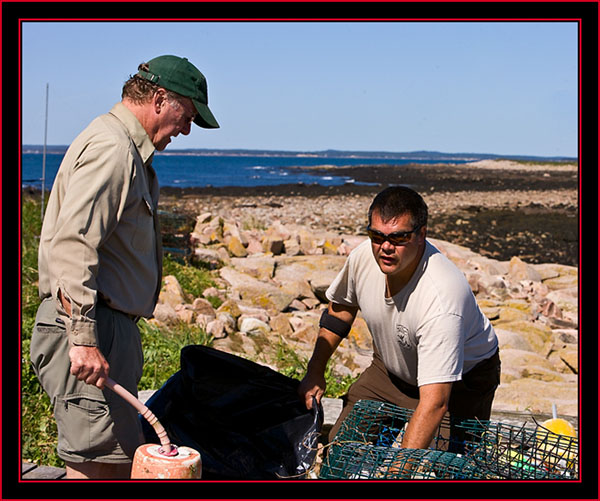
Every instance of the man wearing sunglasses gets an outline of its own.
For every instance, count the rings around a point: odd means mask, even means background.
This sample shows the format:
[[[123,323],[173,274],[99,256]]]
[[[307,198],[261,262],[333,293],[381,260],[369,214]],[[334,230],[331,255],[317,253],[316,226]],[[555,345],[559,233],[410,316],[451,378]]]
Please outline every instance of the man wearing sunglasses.
[[[311,409],[313,396],[319,402],[325,390],[325,367],[335,350],[347,335],[359,309],[373,337],[374,354],[372,363],[352,386],[344,399],[344,407],[329,436],[330,443],[355,403],[361,399],[389,402],[415,411],[407,426],[402,442],[403,448],[427,448],[447,411],[451,417],[489,419],[495,391],[500,381],[500,363],[497,337],[491,324],[481,312],[464,274],[426,239],[428,209],[422,197],[411,188],[396,186],[385,189],[374,198],[368,213],[368,238],[351,253],[343,268],[326,292],[330,305],[321,318],[319,335],[306,374],[299,387],[299,392],[307,407]]]

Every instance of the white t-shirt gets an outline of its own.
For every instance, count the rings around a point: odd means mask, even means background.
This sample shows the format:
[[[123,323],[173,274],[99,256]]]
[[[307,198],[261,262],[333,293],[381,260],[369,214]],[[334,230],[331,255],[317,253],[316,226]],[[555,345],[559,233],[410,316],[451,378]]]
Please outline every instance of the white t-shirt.
[[[359,308],[370,330],[376,347],[380,354],[387,369],[407,383],[420,386],[425,384],[457,381],[479,362],[491,357],[497,351],[498,341],[492,325],[479,308],[464,274],[434,246],[427,241],[424,254],[416,270],[408,284],[392,298],[385,298],[386,285],[385,278],[374,257],[370,240],[366,240],[351,252],[343,268],[326,292],[327,299],[335,303]]]

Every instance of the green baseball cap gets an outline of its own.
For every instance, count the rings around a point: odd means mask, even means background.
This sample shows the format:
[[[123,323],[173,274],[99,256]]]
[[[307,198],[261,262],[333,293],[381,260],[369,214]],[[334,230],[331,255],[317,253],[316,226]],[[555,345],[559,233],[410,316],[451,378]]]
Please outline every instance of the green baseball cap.
[[[155,58],[147,62],[148,71],[138,68],[137,75],[150,81],[166,89],[191,99],[198,113],[194,119],[194,123],[203,128],[216,128],[220,127],[208,106],[207,84],[204,75],[192,64],[187,59],[172,55],[163,55]]]

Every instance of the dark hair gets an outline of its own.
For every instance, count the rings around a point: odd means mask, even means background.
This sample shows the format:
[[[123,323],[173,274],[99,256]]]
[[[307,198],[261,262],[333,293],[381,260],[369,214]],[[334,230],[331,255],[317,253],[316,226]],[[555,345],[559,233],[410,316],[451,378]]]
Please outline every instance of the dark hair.
[[[130,77],[125,83],[122,90],[122,98],[126,98],[138,104],[143,104],[148,102],[161,87],[157,84],[150,81],[136,74]],[[164,89],[168,98],[171,100],[176,100],[178,95],[177,93]],[[138,70],[148,71],[150,67],[145,63],[141,63],[138,68]]]
[[[419,227],[427,225],[428,211],[427,205],[421,196],[416,191],[404,186],[391,186],[380,192],[374,199],[368,211],[368,222],[371,224],[373,212],[377,211],[382,220],[386,222],[408,213],[412,218],[414,226]]]

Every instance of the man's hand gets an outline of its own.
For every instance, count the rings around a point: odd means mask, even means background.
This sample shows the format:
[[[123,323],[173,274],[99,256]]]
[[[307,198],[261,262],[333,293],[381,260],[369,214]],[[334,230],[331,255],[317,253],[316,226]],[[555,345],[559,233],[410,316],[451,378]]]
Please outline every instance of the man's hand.
[[[298,388],[298,393],[308,409],[312,409],[313,403],[313,397],[315,397],[318,404],[320,403],[326,388],[326,383],[324,375],[316,373],[312,373],[309,371],[302,380]]]
[[[97,347],[81,346],[72,346],[69,352],[69,356],[71,361],[71,367],[70,371],[72,375],[76,376],[78,380],[84,381],[87,384],[94,385],[101,389],[103,389],[109,373],[109,365],[104,356]]]

